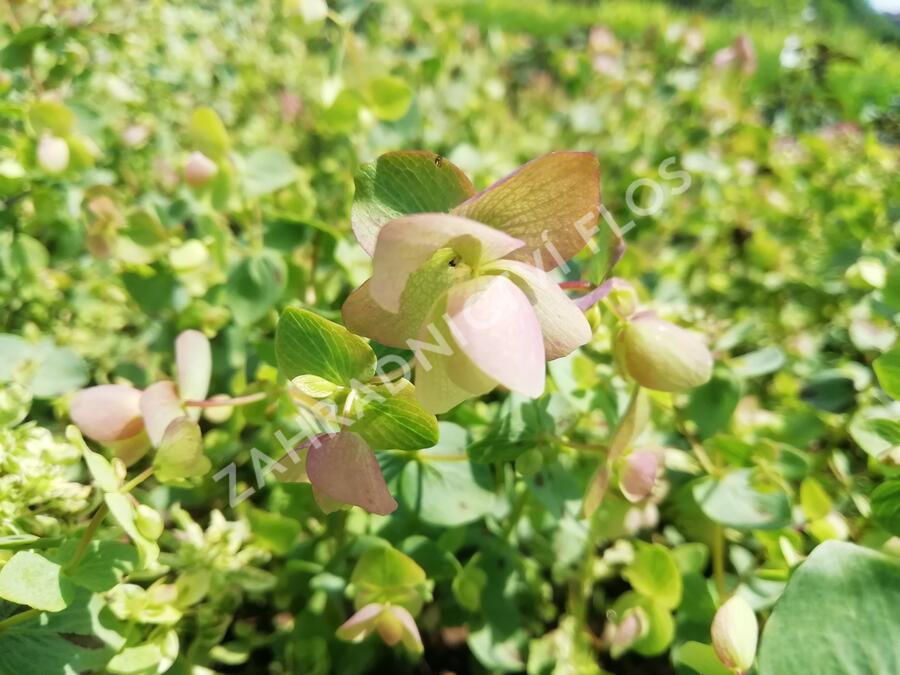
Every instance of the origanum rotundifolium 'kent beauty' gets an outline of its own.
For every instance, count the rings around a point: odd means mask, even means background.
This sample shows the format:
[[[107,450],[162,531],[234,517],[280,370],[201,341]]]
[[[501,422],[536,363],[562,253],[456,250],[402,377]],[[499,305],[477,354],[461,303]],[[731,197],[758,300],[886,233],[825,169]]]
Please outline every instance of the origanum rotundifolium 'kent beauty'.
[[[447,213],[413,213],[380,222],[370,211],[355,209],[353,225],[358,241],[373,258],[373,276],[350,296],[342,308],[345,324],[352,330],[391,347],[412,348],[417,357],[415,385],[419,401],[432,412],[443,413],[467,399],[487,393],[499,385],[534,398],[544,392],[546,361],[564,356],[591,340],[591,327],[581,311],[548,273],[586,247],[600,213],[599,166],[592,153],[557,152],[535,159],[493,185],[456,205]],[[462,173],[459,183],[471,188]]]
[[[352,218],[355,237],[372,258],[373,276],[351,294],[343,306],[344,323],[350,330],[391,347],[411,349],[415,355],[415,400],[430,413],[443,413],[470,398],[486,394],[499,385],[532,398],[542,395],[545,384],[545,362],[567,355],[592,339],[592,329],[583,312],[609,295],[620,325],[613,349],[621,372],[639,385],[664,391],[676,391],[700,385],[711,377],[712,359],[701,337],[639,309],[634,289],[622,279],[612,279],[581,297],[571,299],[552,275],[596,235],[600,208],[598,160],[588,152],[556,152],[535,159],[478,194],[460,170],[438,156],[422,152],[389,153],[360,171]],[[279,463],[279,480],[311,483],[317,503],[328,512],[349,503],[383,516],[397,509],[372,448],[360,434],[348,428],[315,436],[297,447]],[[658,458],[652,453],[628,466],[622,488],[635,502],[644,499],[653,488]],[[618,236],[605,232],[611,264],[624,248]]]

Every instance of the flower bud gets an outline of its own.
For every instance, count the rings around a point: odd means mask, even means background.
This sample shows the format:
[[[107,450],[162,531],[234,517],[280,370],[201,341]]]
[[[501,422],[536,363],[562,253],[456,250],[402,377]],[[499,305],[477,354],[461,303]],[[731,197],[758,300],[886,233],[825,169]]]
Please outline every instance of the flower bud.
[[[632,503],[639,502],[649,496],[654,487],[659,466],[659,457],[654,451],[637,451],[625,458],[624,465],[620,478],[620,488],[624,496]]]
[[[196,151],[189,156],[184,168],[184,174],[186,182],[193,187],[200,187],[204,185],[218,173],[218,166],[209,158],[200,152]]]
[[[680,391],[702,385],[710,379],[713,361],[710,353],[699,335],[658,318],[654,313],[640,313],[625,325],[618,334],[615,347],[617,362],[631,378],[644,387],[660,391]]]
[[[758,634],[758,626],[755,614],[750,606],[742,597],[735,595],[719,608],[712,623],[711,634],[714,649],[720,661],[725,665],[740,672],[749,670],[755,659]]]
[[[525,477],[533,476],[539,472],[543,464],[543,456],[539,449],[534,448],[525,452],[518,457],[515,462],[515,468],[518,473]]]
[[[649,631],[649,622],[646,614],[641,607],[632,607],[623,613],[621,621],[609,629],[609,640],[611,657],[617,658],[625,652]]]
[[[144,504],[139,504],[136,509],[135,514],[135,524],[139,532],[148,539],[154,541],[160,537],[164,529],[164,525],[161,515],[153,508]]]
[[[348,641],[357,642],[364,639],[374,631],[378,633],[384,642],[393,647],[400,642],[413,653],[421,653],[423,649],[420,634],[413,618],[409,611],[400,606],[385,605],[373,603],[364,606],[338,628],[336,635],[340,639]]]
[[[39,142],[37,150],[37,160],[42,169],[52,174],[60,173],[66,169],[69,163],[70,154],[68,145],[63,138],[52,136],[44,136]]]
[[[131,124],[122,131],[121,137],[124,144],[131,148],[137,148],[144,145],[148,139],[150,134],[150,128],[143,124]]]

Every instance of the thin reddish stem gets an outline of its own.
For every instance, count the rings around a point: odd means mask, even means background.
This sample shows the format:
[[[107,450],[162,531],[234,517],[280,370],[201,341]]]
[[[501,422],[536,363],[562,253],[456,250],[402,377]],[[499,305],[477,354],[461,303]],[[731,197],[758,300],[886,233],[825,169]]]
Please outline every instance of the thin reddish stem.
[[[560,282],[559,285],[560,288],[566,290],[572,289],[581,290],[589,290],[594,287],[591,283],[585,280],[578,280],[574,281],[568,281]]]

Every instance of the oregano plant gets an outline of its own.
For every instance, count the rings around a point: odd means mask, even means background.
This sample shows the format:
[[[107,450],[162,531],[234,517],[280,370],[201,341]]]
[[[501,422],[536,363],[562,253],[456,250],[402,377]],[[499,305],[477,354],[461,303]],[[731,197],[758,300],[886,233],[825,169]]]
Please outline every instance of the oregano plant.
[[[899,672],[900,445],[897,326],[900,304],[896,209],[898,64],[891,26],[864,7],[733,6],[741,21],[705,5],[485,0],[414,5],[326,0],[201,3],[0,2],[0,675],[125,675],[447,673],[759,675],[808,672],[871,675]]]

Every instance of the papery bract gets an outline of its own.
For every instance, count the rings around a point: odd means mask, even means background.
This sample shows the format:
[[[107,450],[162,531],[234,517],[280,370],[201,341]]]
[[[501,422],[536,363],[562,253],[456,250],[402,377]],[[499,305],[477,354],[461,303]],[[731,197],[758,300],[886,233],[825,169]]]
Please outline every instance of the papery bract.
[[[722,605],[716,612],[711,629],[712,642],[716,653],[724,665],[742,672],[749,670],[755,659],[758,636],[758,623],[754,612],[747,602],[740,596],[735,595]]]
[[[200,187],[204,185],[218,173],[218,167],[216,163],[204,154],[198,151],[194,151],[190,155],[187,160],[184,167],[184,174],[186,182],[193,187]]]
[[[208,393],[212,369],[212,361],[211,350],[209,341],[203,333],[195,330],[186,330],[179,334],[175,342],[175,354],[178,391],[180,398],[185,401],[193,401],[205,399]],[[200,409],[191,409],[188,414],[195,420],[199,417]]]
[[[316,493],[336,502],[355,505],[375,514],[386,515],[397,509],[397,503],[390,494],[374,453],[359,435],[348,431],[335,434],[317,436],[309,442],[305,465],[306,474]]]
[[[700,335],[658,318],[653,312],[645,312],[632,317],[620,331],[616,339],[615,351],[617,360],[628,375],[641,385],[651,389],[670,392],[686,390],[703,384],[709,380],[712,371],[713,359]]]
[[[37,159],[40,166],[46,171],[53,174],[60,173],[68,167],[70,156],[69,147],[65,139],[53,136],[45,136],[39,141],[37,149]]]
[[[543,393],[543,361],[562,357],[591,340],[591,328],[579,309],[546,273],[583,248],[592,234],[599,212],[599,177],[596,159],[591,154],[562,152],[538,158],[452,209],[450,214],[422,213],[403,216],[377,224],[378,211],[373,206],[355,211],[354,230],[365,248],[375,230],[378,234],[373,251],[373,277],[354,292],[343,305],[343,317],[348,328],[390,346],[413,349],[417,358],[417,397],[430,412],[444,412],[465,400],[488,392],[499,384],[532,397]],[[476,314],[484,316],[481,320],[470,320]]]
[[[632,607],[624,612],[618,624],[607,624],[611,657],[618,658],[646,634],[649,629],[649,622],[645,612],[639,607]]]
[[[100,443],[111,443],[128,439],[140,434],[145,429],[140,406],[141,391],[127,385],[106,384],[87,388],[76,393],[70,406],[70,415],[72,420],[84,435]]]
[[[203,454],[203,439],[198,423],[186,416],[180,416],[171,421],[165,430],[154,458],[155,476],[162,482],[176,482],[191,478],[201,477],[210,471],[212,462]]]
[[[634,452],[624,458],[624,466],[620,476],[620,488],[624,496],[631,502],[638,502],[649,496],[654,487],[659,466],[659,457],[656,452],[644,450]]]
[[[170,423],[177,418],[185,415],[175,384],[170,381],[162,381],[150,385],[143,393],[140,400],[140,406],[148,434],[154,446],[159,446]]]
[[[361,608],[349,619],[339,627],[336,634],[338,638],[349,641],[358,642],[369,636],[373,631],[377,631],[382,640],[389,646],[394,646],[400,642],[413,653],[419,653],[423,651],[423,647],[420,635],[414,619],[406,609],[400,606],[372,603]]]

